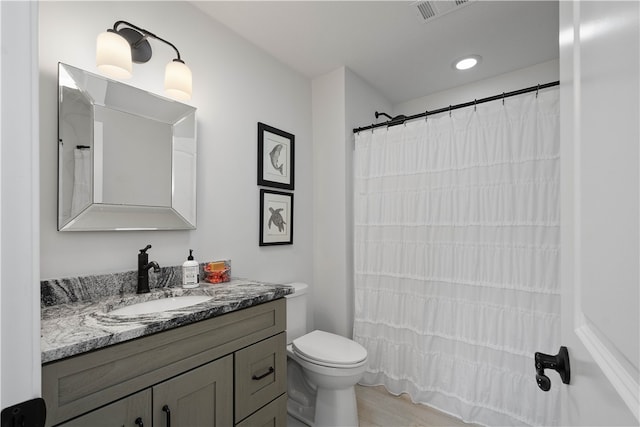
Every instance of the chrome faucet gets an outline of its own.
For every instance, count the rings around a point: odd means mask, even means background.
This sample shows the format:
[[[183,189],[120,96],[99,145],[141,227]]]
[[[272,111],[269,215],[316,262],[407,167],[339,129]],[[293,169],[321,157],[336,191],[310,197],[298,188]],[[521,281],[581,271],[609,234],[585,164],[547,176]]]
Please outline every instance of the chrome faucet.
[[[138,255],[138,269],[137,292],[138,294],[150,292],[149,285],[149,269],[153,267],[155,273],[160,272],[160,268],[157,262],[153,261],[149,262],[148,259],[148,255],[146,251],[152,247],[151,245],[147,245],[145,248],[141,249]]]

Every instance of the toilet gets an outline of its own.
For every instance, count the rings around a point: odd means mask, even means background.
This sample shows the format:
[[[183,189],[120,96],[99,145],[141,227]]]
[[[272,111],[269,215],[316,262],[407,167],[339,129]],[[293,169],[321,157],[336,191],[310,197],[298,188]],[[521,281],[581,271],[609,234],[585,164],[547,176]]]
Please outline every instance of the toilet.
[[[362,377],[366,368],[367,352],[361,345],[345,337],[318,330],[307,332],[307,296],[308,286],[303,283],[291,283],[296,292],[286,296],[287,320],[287,390],[288,394],[287,411],[289,416],[309,426],[319,427],[338,426],[358,426],[357,406],[354,386]]]

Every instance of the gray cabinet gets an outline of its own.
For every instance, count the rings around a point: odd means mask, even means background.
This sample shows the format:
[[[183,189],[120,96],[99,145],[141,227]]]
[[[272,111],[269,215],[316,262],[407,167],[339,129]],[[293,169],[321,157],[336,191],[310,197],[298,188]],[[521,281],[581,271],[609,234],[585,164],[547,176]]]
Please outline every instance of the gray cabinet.
[[[42,375],[43,379],[42,390],[47,407],[46,426],[61,425],[65,427],[96,426],[117,426],[136,427],[135,421],[139,416],[145,427],[165,427],[169,410],[172,427],[207,426],[230,426],[244,421],[243,426],[262,409],[270,413],[280,409],[276,425],[286,426],[286,408],[285,299],[280,299],[170,330],[43,365]],[[269,406],[279,398],[285,398],[284,410],[278,405]]]

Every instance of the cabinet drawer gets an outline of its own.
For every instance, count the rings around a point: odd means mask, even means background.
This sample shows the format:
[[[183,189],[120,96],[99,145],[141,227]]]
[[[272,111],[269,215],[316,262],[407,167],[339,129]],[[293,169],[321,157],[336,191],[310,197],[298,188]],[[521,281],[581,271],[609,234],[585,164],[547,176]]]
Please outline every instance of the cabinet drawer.
[[[286,333],[281,333],[272,337],[235,352],[235,420],[238,422],[286,392]]]
[[[287,423],[287,395],[283,394],[274,401],[259,410],[235,426],[239,427],[286,427]]]
[[[68,422],[62,424],[57,427],[112,427],[116,426],[131,427],[139,427],[140,424],[136,424],[136,419],[145,425],[151,425],[151,411],[152,393],[151,389],[147,389],[111,404]]]

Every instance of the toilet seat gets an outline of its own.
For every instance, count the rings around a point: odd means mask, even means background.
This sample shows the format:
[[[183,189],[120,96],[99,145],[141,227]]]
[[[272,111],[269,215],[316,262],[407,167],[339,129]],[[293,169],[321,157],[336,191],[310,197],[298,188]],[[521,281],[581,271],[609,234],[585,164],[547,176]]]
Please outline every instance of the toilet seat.
[[[302,359],[315,364],[329,367],[342,368],[351,368],[363,365],[366,361],[367,357],[367,353],[366,349],[356,342],[344,337],[323,331],[316,330],[294,340],[293,339],[292,349],[295,354]]]

